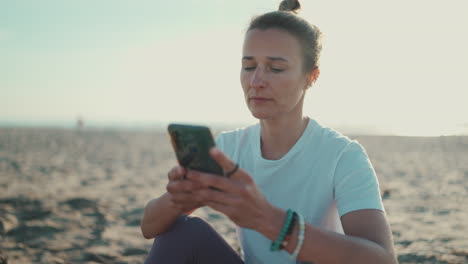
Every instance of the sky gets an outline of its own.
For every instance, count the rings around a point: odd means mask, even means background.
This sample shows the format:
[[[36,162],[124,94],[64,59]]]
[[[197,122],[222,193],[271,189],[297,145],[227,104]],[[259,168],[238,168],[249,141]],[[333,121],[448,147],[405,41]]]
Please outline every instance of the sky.
[[[242,42],[247,25],[253,16],[277,9],[278,1],[256,0],[223,1],[219,0],[142,1],[104,0],[95,1],[47,0],[0,0],[0,124],[73,124],[80,115],[86,122],[98,124],[144,124],[177,122],[235,124],[255,123],[245,104],[239,80]],[[468,133],[468,15],[468,1],[464,0],[399,0],[387,1],[361,0],[351,1],[302,1],[301,16],[320,28],[324,35],[320,78],[306,94],[304,113],[330,126],[373,133],[423,136]]]

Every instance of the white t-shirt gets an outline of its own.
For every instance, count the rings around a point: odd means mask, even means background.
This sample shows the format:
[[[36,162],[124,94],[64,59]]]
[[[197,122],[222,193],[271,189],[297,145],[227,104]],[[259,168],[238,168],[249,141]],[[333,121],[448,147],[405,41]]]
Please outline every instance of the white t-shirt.
[[[356,140],[352,141],[347,137],[332,129],[323,126],[311,118],[304,133],[288,153],[278,160],[267,160],[262,157],[260,147],[260,124],[253,125],[242,129],[221,133],[217,138],[217,146],[242,168],[250,174],[268,201],[277,207],[285,210],[289,208],[302,214],[307,222],[321,228],[339,233],[343,233],[340,217],[349,212],[362,209],[383,209],[378,182],[374,169],[363,147]],[[242,249],[242,256],[246,264],[259,263],[296,263],[285,250],[270,252],[271,241],[259,233],[251,229],[237,227],[237,233]]]

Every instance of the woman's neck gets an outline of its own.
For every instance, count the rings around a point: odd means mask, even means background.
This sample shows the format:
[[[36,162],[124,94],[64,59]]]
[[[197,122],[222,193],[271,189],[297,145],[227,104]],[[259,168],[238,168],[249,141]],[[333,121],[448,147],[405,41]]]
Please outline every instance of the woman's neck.
[[[261,130],[261,150],[263,159],[276,160],[280,159],[289,152],[289,151],[300,138],[305,130],[309,121],[309,118],[301,115],[296,118],[287,118],[271,120],[260,120]]]

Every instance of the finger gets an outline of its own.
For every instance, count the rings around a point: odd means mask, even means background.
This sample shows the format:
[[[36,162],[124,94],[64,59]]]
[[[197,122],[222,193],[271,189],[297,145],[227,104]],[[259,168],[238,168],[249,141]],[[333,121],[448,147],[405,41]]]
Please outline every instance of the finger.
[[[175,181],[184,179],[183,178],[184,173],[185,175],[185,169],[183,167],[179,166],[175,166],[170,170],[168,174],[168,179],[171,181]]]
[[[239,198],[229,193],[219,191],[207,188],[208,189],[201,189],[193,192],[193,199],[194,199],[199,202],[204,203],[211,202],[215,202],[220,204],[232,206],[235,205],[239,202]]]
[[[231,172],[236,168],[237,164],[233,161],[225,154],[222,151],[215,147],[214,147],[210,149],[210,154],[224,170],[226,172]],[[238,168],[235,173],[231,174],[230,178],[240,180],[243,182],[251,183],[253,181],[249,174],[242,169]]]
[[[231,160],[230,159],[230,158],[217,148],[215,147],[214,147],[210,149],[210,154],[225,171],[230,171],[235,168],[236,164],[236,163]]]
[[[215,202],[207,202],[206,205],[214,210],[219,212],[229,217],[231,216],[232,212],[232,207],[230,207],[230,206]]]
[[[204,187],[201,183],[193,181],[182,181],[178,180],[180,181],[171,181],[166,187],[167,191],[170,193],[193,192]]]
[[[231,193],[235,193],[239,191],[240,187],[239,183],[231,180],[227,178],[217,175],[190,170],[187,174],[187,178],[191,181],[197,182],[203,186],[208,187],[214,187],[222,191]]]
[[[244,221],[241,220],[243,219],[242,215],[239,215],[239,210],[233,207],[214,202],[209,202],[205,204],[205,205],[216,211],[221,213],[226,216],[232,221],[238,225],[239,225],[246,228],[253,229],[254,227],[253,223],[246,223],[244,219]]]

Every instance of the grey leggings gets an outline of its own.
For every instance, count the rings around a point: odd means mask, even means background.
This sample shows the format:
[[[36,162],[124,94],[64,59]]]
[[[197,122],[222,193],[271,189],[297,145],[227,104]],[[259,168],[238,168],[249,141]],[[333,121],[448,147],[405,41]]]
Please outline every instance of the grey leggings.
[[[167,263],[176,264],[222,263],[231,264],[244,264],[244,262],[240,257],[220,235],[205,221],[201,218],[182,215],[176,221],[172,227],[164,233],[157,236],[154,241],[153,245],[144,264],[163,264]]]

